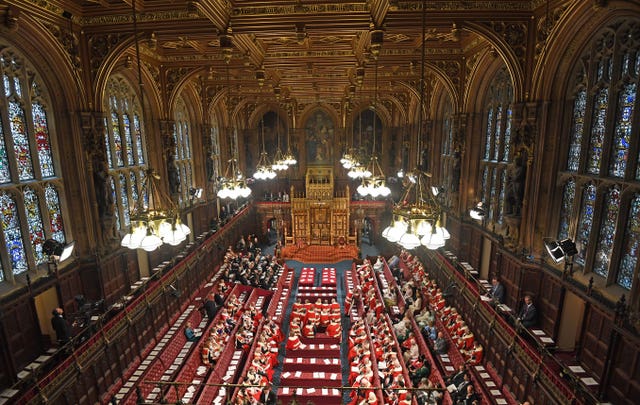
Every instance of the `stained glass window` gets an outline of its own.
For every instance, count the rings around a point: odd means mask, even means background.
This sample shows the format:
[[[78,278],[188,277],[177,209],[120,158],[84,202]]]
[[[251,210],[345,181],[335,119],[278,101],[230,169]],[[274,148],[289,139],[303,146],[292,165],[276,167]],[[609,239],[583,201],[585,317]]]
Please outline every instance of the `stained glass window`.
[[[129,204],[128,191],[127,180],[124,173],[120,173],[119,179],[120,187],[120,202],[122,209],[123,225],[128,226],[130,223],[130,215]]]
[[[142,144],[142,137],[140,123],[138,115],[134,113],[134,118],[135,140],[136,148],[137,164],[142,166],[145,162],[144,156],[143,154],[144,150]]]
[[[45,233],[41,213],[40,215],[39,201],[38,197],[31,187],[26,187],[23,192],[27,223],[29,228],[29,235],[35,259],[38,264],[47,262],[47,258],[42,249],[45,239]]]
[[[107,150],[112,151],[113,161],[116,166],[110,164],[110,173],[112,190],[117,222],[117,229],[122,230],[127,229],[130,223],[130,213],[138,199],[138,191],[141,187],[143,177],[136,174],[145,170],[143,127],[144,123],[140,121],[140,103],[132,85],[125,79],[117,74],[109,79],[107,86],[107,93],[103,102],[105,109],[109,111],[109,119],[110,125],[106,127],[105,141]]]
[[[487,107],[486,114],[487,121],[484,130],[484,154],[480,164],[485,166],[483,173],[483,181],[482,188],[485,193],[483,201],[487,203],[487,222],[483,223],[489,227],[491,222],[503,223],[504,215],[507,207],[505,202],[507,181],[507,167],[511,160],[511,141],[513,89],[510,76],[505,68],[498,71],[490,83],[487,90],[484,103]],[[488,174],[486,165],[491,165],[488,169],[492,173]],[[485,177],[491,175],[490,179]]]
[[[47,184],[45,187],[45,199],[48,212],[52,238],[62,243],[65,242],[63,219],[61,213],[59,195],[57,189],[51,184]]]
[[[120,132],[120,122],[118,114],[115,112],[111,112],[111,120],[113,140],[113,151],[117,165],[120,167],[124,166],[123,156],[122,155],[122,142]]]
[[[575,181],[572,179],[565,184],[563,192],[562,203],[560,213],[560,218],[558,236],[558,240],[569,238],[570,224],[574,203],[576,187]]]
[[[51,146],[49,140],[48,126],[46,113],[43,107],[40,103],[32,103],[32,109],[34,130],[41,173],[44,178],[51,177],[55,175],[54,171],[53,160],[51,152]]]
[[[7,154],[6,145],[4,139],[4,133],[2,121],[2,117],[0,115],[0,183],[7,183],[11,181],[9,164]]]
[[[590,184],[584,188],[582,197],[580,217],[579,218],[576,243],[578,253],[575,257],[575,262],[584,266],[585,262],[588,245],[593,223],[594,209],[596,194],[596,187],[592,184]]]
[[[604,88],[599,91],[595,100],[594,101],[594,108],[590,141],[590,147],[588,154],[587,169],[588,173],[598,175],[600,171],[600,167],[602,156],[602,151],[605,135],[607,114],[608,102],[608,88]]]
[[[640,139],[636,136],[639,129],[635,112],[638,87],[640,60],[640,25],[633,18],[610,23],[594,36],[590,46],[586,47],[574,68],[572,90],[569,96],[572,100],[570,138],[567,154],[566,168],[573,180],[566,184],[563,191],[559,222],[559,238],[575,238],[579,252],[574,261],[596,275],[606,278],[607,282],[615,282],[624,288],[631,289],[637,265],[638,236],[639,192],[638,183],[630,180],[640,179],[640,166],[635,156],[630,156],[630,151],[640,150]],[[633,196],[628,210],[621,210],[622,205],[621,196],[629,193]],[[577,228],[573,231],[569,225],[572,212],[579,212]],[[595,195],[602,195],[602,208],[595,212]],[[587,184],[580,196],[576,196],[576,184]],[[616,178],[617,186],[611,186],[610,178]],[[626,224],[624,235],[620,231],[622,224]],[[587,246],[590,238],[595,241],[591,246]]]
[[[502,109],[503,109],[502,105],[498,105],[496,108],[495,134],[494,137],[494,149],[492,157],[492,160],[500,160],[501,138],[502,116],[503,116]]]
[[[497,175],[497,168],[493,168],[492,173],[491,180],[490,199],[491,203],[489,207],[489,220],[494,219],[494,213],[496,206],[497,201],[496,196],[498,192]]]
[[[27,258],[20,228],[20,219],[18,215],[18,211],[15,199],[9,194],[5,192],[0,192],[0,219],[3,231],[8,254],[12,264],[13,274],[16,275],[23,273],[28,269]]]
[[[506,122],[506,127],[504,133],[504,150],[501,161],[508,162],[510,159],[510,153],[511,131],[512,113],[512,109],[508,107],[507,111]]]
[[[484,159],[489,161],[490,157],[491,149],[493,133],[493,114],[494,112],[492,106],[487,113],[487,127],[485,131],[486,135],[485,146]]]
[[[599,233],[598,243],[596,249],[593,270],[595,273],[607,278],[609,271],[609,263],[613,246],[618,217],[620,202],[620,189],[614,186],[606,195],[605,200]]]
[[[504,217],[504,211],[505,189],[504,185],[506,181],[506,175],[507,173],[504,169],[501,173],[500,183],[499,187],[500,193],[498,199],[497,222],[502,225]]]
[[[135,172],[131,171],[132,172],[129,172],[130,177],[131,195],[131,207],[135,206],[138,199],[138,183]]]
[[[128,114],[124,113],[122,116],[123,127],[125,138],[125,145],[126,149],[127,163],[129,166],[134,165],[134,161],[133,144],[131,130],[131,125]]]
[[[6,44],[0,44],[0,91],[0,136],[0,183],[3,189],[0,193],[0,219],[5,246],[0,247],[0,255],[5,264],[12,264],[0,269],[0,280],[16,281],[12,277],[21,274],[48,260],[42,249],[45,239],[52,238],[65,242],[61,203],[52,182],[62,187],[62,179],[58,178],[54,165],[55,151],[52,146],[56,130],[50,126],[51,105],[46,88],[42,84],[39,74],[32,68],[31,64]]]
[[[573,106],[571,137],[571,141],[568,153],[568,157],[567,170],[575,172],[578,171],[580,161],[582,140],[584,128],[584,117],[586,109],[586,100],[587,96],[586,91],[583,87],[576,93]]]
[[[626,289],[630,290],[632,286],[634,272],[637,264],[640,247],[640,194],[635,194],[630,205],[623,243],[623,253],[617,278],[617,284]]]
[[[117,201],[117,195],[115,183],[113,177],[109,177],[109,183],[112,197],[113,201]],[[116,209],[114,213],[115,213],[116,221],[116,228],[119,230],[124,228],[122,225],[120,218],[120,213],[118,209]]]
[[[616,126],[614,134],[614,138],[610,163],[610,175],[616,177],[624,177],[626,168],[630,143],[632,125],[633,113],[635,103],[636,87],[636,83],[629,83],[624,87],[619,96],[618,112],[616,122]]]
[[[24,111],[18,102],[14,101],[9,101],[9,116],[11,133],[13,140],[15,157],[18,169],[18,176],[19,180],[29,180],[34,178],[30,149],[29,138],[27,131]]]
[[[180,204],[184,204],[190,200],[189,190],[194,186],[192,176],[192,165],[190,127],[189,118],[185,104],[181,96],[176,101],[175,123],[173,135],[175,142],[174,160],[179,177],[180,185],[180,191],[179,200]]]

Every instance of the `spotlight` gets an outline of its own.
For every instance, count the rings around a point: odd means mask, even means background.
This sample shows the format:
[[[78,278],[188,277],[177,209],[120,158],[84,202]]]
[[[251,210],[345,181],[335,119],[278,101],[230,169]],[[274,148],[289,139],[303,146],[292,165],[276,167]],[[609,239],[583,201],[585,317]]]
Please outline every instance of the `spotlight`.
[[[555,263],[559,263],[563,261],[567,257],[571,257],[578,253],[575,243],[570,239],[565,239],[558,241],[551,239],[544,240],[544,244],[548,254]]]
[[[201,198],[203,190],[202,188],[192,188],[194,187],[190,188],[189,192],[192,198],[197,199]]]
[[[47,239],[43,245],[43,251],[48,257],[54,261],[58,262],[62,262],[68,259],[71,255],[75,246],[75,242],[72,242],[66,245],[61,242],[57,241],[53,239]]]
[[[475,207],[471,209],[469,213],[471,218],[475,219],[476,220],[481,220],[484,218],[485,214],[485,210],[483,202],[478,202]]]

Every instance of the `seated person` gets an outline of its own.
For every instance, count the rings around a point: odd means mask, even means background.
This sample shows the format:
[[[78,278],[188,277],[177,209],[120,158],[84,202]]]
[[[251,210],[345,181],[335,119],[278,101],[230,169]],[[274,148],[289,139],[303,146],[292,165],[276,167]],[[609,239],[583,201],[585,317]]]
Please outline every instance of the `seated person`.
[[[491,283],[492,285],[487,294],[488,297],[491,298],[492,303],[496,305],[504,303],[505,295],[505,288],[500,282],[497,276],[493,276],[491,279]]]
[[[433,322],[428,323],[423,329],[423,336],[427,339],[428,339],[427,343],[434,343],[437,338],[437,329]]]
[[[373,266],[373,270],[377,273],[382,272],[384,267],[384,263],[383,258],[380,254],[377,258],[377,259]]]
[[[197,341],[199,337],[195,332],[190,321],[189,320],[186,324],[184,331],[185,336],[187,340],[193,342]]]
[[[531,296],[527,294],[524,297],[524,303],[522,309],[518,315],[517,319],[525,328],[529,328],[535,326],[537,322],[537,312],[532,300]]]
[[[399,266],[400,262],[400,258],[396,255],[392,255],[394,256],[391,256],[388,262],[388,265],[391,270],[397,269],[396,268]]]
[[[477,404],[479,403],[481,399],[479,395],[475,392],[475,387],[471,384],[467,386],[466,387],[466,391],[462,397],[458,396],[458,399],[457,404],[460,405],[470,405]]]
[[[444,332],[438,332],[437,338],[436,339],[434,343],[434,351],[438,354],[446,354],[448,351],[449,347],[448,342],[444,336]]]

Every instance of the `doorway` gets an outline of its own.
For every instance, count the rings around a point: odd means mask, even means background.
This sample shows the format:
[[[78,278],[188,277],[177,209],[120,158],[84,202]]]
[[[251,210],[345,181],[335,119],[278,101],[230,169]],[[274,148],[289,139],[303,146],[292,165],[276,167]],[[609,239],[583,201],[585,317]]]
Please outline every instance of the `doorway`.
[[[34,302],[42,335],[48,336],[51,343],[55,344],[56,340],[56,336],[51,324],[52,311],[56,308],[60,306],[57,294],[55,287],[52,287],[34,297]]]

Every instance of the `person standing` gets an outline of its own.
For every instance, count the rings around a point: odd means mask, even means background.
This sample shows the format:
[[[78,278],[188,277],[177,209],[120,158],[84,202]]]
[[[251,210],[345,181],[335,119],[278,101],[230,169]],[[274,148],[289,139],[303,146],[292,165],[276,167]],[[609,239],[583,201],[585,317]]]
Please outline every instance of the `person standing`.
[[[217,307],[213,294],[212,294],[208,296],[207,297],[203,305],[205,311],[208,319],[209,324],[212,321],[215,316],[217,312]]]
[[[52,311],[52,315],[51,322],[53,328],[56,334],[57,341],[60,346],[64,346],[70,340],[71,334],[69,326],[66,320],[63,316],[63,309],[59,307]]]

